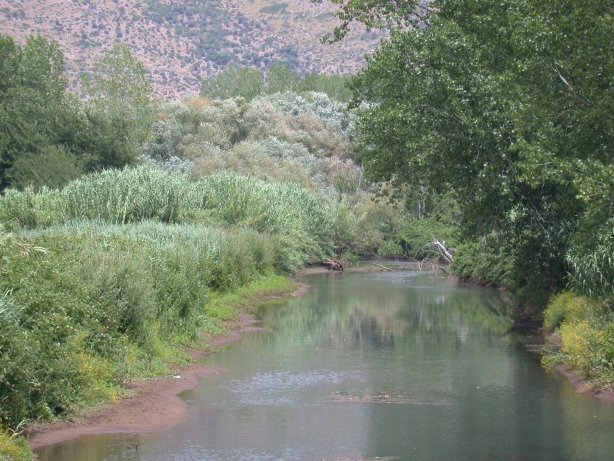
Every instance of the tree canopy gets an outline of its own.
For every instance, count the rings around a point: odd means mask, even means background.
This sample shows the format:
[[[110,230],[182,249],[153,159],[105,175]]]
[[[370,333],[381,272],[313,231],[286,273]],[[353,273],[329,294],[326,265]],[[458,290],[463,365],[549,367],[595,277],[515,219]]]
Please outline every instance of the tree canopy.
[[[130,126],[131,140],[135,143],[141,143],[147,138],[152,118],[152,112],[150,104],[151,85],[149,83],[144,65],[133,56],[129,48],[123,42],[116,42],[95,65],[95,71],[92,78],[87,78],[85,81],[91,106],[113,119],[122,119],[127,121]]]
[[[140,146],[146,138],[151,120],[151,109],[149,99],[149,87],[143,66],[131,55],[126,45],[117,43],[97,65],[97,71],[88,85],[89,99],[85,103],[66,90],[66,79],[63,73],[63,55],[57,42],[38,36],[29,37],[25,46],[17,45],[10,36],[0,36],[0,190],[9,187],[44,186],[59,187],[86,172],[98,171],[105,168],[120,167],[135,161]]]
[[[63,56],[57,43],[49,41],[42,36],[30,37],[25,47],[15,44],[10,36],[0,36],[0,185],[5,188],[11,180],[8,171],[17,157],[24,152],[37,152],[41,147],[50,143],[61,143],[66,133],[63,127],[64,123],[65,105],[64,93],[67,81],[62,73]]]
[[[454,190],[461,204],[466,240],[480,241],[481,254],[486,254],[485,246],[498,246],[495,259],[505,259],[508,263],[501,278],[518,292],[529,294],[554,292],[566,284],[565,253],[578,249],[607,226],[614,195],[612,176],[612,151],[614,138],[614,5],[608,2],[570,0],[561,2],[528,0],[435,0],[426,7],[410,2],[333,1],[341,5],[342,27],[334,32],[339,39],[352,21],[361,21],[372,27],[389,26],[392,34],[368,60],[368,66],[352,81],[356,106],[365,101],[358,125],[365,151],[364,162],[371,180],[392,182],[396,186],[422,183],[437,191]]]
[[[213,99],[226,99],[238,96],[243,97],[249,100],[263,92],[264,82],[262,73],[258,69],[242,68],[234,65],[230,65],[214,77],[209,77],[201,81],[201,95],[209,97]]]
[[[201,82],[201,96],[213,99],[227,99],[235,97],[244,97],[248,102],[258,95],[280,93],[291,91],[300,93],[307,92],[321,92],[338,101],[347,102],[351,97],[351,92],[348,86],[351,79],[350,75],[331,75],[312,73],[306,73],[303,77],[282,64],[274,64],[264,73],[257,69],[237,67],[231,64],[215,76],[205,78]]]

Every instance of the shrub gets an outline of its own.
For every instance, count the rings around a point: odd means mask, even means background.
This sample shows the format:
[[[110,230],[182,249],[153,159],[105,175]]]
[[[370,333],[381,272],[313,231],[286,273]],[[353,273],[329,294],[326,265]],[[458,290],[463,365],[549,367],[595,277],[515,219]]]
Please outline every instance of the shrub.
[[[0,293],[6,293],[0,300],[0,366],[4,371],[0,383],[0,417],[14,427],[22,420],[65,415],[80,406],[112,398],[118,384],[128,376],[163,373],[167,360],[186,361],[185,354],[172,346],[192,344],[202,340],[198,332],[215,330],[232,311],[214,303],[218,296],[250,283],[273,270],[292,273],[299,264],[331,257],[333,250],[333,209],[327,200],[314,196],[296,184],[272,184],[226,172],[191,183],[184,174],[143,166],[132,169],[108,171],[78,179],[59,191],[42,188],[37,194],[30,188],[22,192],[12,190],[0,198],[0,217],[30,229],[21,233],[25,243],[14,244],[9,237],[0,240]]]
[[[0,380],[0,417],[14,428],[22,420],[66,415],[79,406],[111,399],[119,383],[128,376],[160,373],[166,370],[164,362],[186,360],[185,355],[171,345],[189,345],[202,341],[199,331],[218,331],[220,318],[227,318],[232,311],[208,308],[213,298],[250,283],[269,273],[281,254],[279,265],[283,269],[303,261],[291,259],[298,246],[292,241],[289,250],[276,240],[247,229],[221,230],[192,225],[169,225],[152,221],[139,224],[111,225],[80,223],[47,229],[44,236],[31,232],[27,240],[32,245],[46,244],[49,252],[38,257],[22,255],[17,247],[4,247],[0,290],[6,294],[0,299],[0,368],[4,371]]]
[[[83,174],[83,169],[75,155],[63,146],[47,146],[41,150],[39,154],[30,154],[19,157],[14,161],[9,173],[11,180],[11,184],[18,189],[23,189],[28,186],[31,186],[35,189],[39,189],[44,186],[54,189],[61,188],[69,182],[79,177]]]
[[[596,385],[607,386],[614,383],[614,314],[610,300],[577,297],[571,292],[566,292],[552,297],[545,312],[545,325],[558,328],[562,343],[560,351],[550,352],[544,355],[543,362],[547,367],[562,362]]]
[[[8,461],[31,461],[35,456],[33,452],[31,451],[25,438],[17,436],[16,434],[9,434],[3,430],[0,430],[0,459]]]
[[[544,313],[544,326],[553,329],[558,328],[566,319],[569,321],[581,321],[586,319],[588,314],[587,309],[592,303],[590,299],[583,297],[578,297],[572,292],[567,291],[559,294],[552,297]]]

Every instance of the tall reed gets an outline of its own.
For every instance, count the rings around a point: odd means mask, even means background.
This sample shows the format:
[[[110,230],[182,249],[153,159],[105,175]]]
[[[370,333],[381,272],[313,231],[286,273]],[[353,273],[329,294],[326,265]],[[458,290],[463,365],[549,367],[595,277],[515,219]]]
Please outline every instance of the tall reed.
[[[2,261],[0,286],[0,343],[0,369],[4,370],[0,383],[0,418],[14,427],[22,420],[65,415],[77,406],[111,398],[118,383],[130,376],[165,372],[164,362],[187,360],[181,351],[172,346],[192,345],[202,340],[201,331],[218,331],[221,320],[233,315],[233,310],[214,308],[212,298],[258,280],[272,272],[277,250],[275,240],[248,228],[219,229],[196,225],[179,225],[148,221],[126,225],[82,222],[28,233],[23,241],[33,246],[46,246],[47,253],[22,253],[18,247],[9,245],[0,246]]]

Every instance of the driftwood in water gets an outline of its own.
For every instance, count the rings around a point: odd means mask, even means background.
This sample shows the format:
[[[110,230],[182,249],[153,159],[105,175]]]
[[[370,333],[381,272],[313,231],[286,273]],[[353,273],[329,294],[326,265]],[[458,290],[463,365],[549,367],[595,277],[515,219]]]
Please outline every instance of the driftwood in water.
[[[393,269],[383,266],[382,264],[374,263],[375,266],[378,266],[383,269],[387,271],[393,271]]]
[[[330,270],[337,271],[344,271],[345,267],[344,261],[336,259],[332,260],[330,259],[325,261],[324,260],[324,264],[329,267]]]

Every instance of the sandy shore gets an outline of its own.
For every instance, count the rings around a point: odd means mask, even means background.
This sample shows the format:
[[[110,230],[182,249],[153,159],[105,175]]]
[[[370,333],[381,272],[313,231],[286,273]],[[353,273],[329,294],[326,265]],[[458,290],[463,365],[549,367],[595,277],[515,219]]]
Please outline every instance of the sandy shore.
[[[151,379],[135,379],[127,383],[126,387],[129,391],[129,396],[97,409],[92,409],[72,421],[63,421],[51,423],[42,423],[29,427],[27,431],[27,438],[31,449],[72,439],[82,435],[106,433],[129,432],[146,432],[166,429],[186,419],[188,414],[188,407],[176,394],[196,387],[199,377],[222,373],[227,370],[202,364],[195,364],[186,368],[177,368],[175,376],[168,376]],[[261,330],[253,316],[241,313],[239,317],[239,327],[227,335],[213,337],[210,345],[212,349],[240,340],[242,333]],[[286,296],[299,296],[307,292],[309,286],[295,281],[296,290]],[[212,351],[192,350],[191,354],[198,358],[212,353]]]

